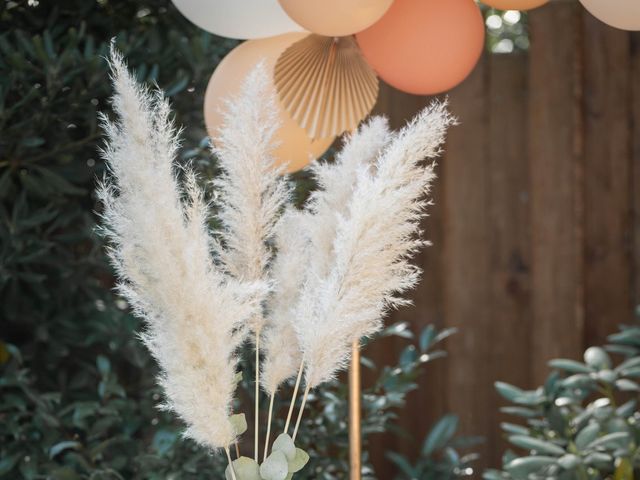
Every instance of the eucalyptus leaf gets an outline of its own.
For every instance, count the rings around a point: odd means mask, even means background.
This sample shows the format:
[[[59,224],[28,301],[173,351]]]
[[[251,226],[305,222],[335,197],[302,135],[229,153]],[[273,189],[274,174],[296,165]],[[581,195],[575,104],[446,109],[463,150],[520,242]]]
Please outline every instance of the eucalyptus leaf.
[[[296,452],[295,456],[292,460],[288,460],[288,470],[290,474],[300,471],[308,462],[310,457],[305,451],[299,448],[296,448]]]
[[[285,433],[281,433],[276,439],[273,443],[272,447],[272,451],[281,451],[286,457],[288,461],[292,461],[296,458],[297,450],[293,441],[289,435]]]
[[[237,480],[261,480],[259,466],[255,460],[248,457],[242,456],[232,462],[234,472]],[[225,473],[226,480],[232,480],[233,478],[231,471],[231,467],[227,466]]]
[[[229,420],[233,427],[236,436],[242,435],[248,428],[246,418],[244,413],[240,413],[229,416]]]
[[[279,450],[274,450],[260,466],[260,474],[263,480],[285,480],[289,472],[287,459],[284,453]]]

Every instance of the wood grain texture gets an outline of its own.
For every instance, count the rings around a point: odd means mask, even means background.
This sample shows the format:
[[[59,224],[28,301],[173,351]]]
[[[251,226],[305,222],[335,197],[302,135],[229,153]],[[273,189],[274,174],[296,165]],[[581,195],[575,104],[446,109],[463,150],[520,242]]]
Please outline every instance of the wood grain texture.
[[[580,37],[579,4],[559,2],[533,11],[529,17],[531,39],[529,74],[529,134],[532,240],[532,353],[531,360],[534,383],[541,384],[548,374],[547,360],[558,357],[580,357],[583,345],[584,320],[582,270],[582,154],[580,109],[581,99],[579,41]]]
[[[488,249],[489,257],[489,295],[486,301],[490,304],[489,330],[491,347],[487,360],[490,372],[489,385],[498,380],[532,388],[530,369],[531,310],[530,279],[531,263],[530,246],[530,189],[528,172],[527,133],[528,82],[526,56],[513,56],[493,55],[491,59],[488,91],[490,116],[489,120],[487,166],[488,176],[487,205],[490,234]],[[490,451],[483,463],[488,466],[500,463],[501,452],[507,445],[502,440],[499,422],[507,419],[500,415],[496,406],[503,403],[495,390],[490,389],[490,411],[485,414],[489,416],[491,427],[485,434]]]
[[[380,479],[393,479],[396,471],[383,457],[390,449],[413,456],[426,431],[446,412],[460,415],[462,433],[486,436],[485,445],[474,449],[483,455],[473,478],[479,478],[484,466],[498,467],[505,446],[499,431],[499,407],[506,403],[494,393],[493,383],[500,379],[526,388],[541,384],[550,372],[546,362],[555,357],[580,358],[586,346],[598,344],[622,322],[631,322],[634,308],[640,301],[640,35],[608,28],[584,12],[576,2],[553,2],[529,13],[531,44],[528,54],[485,56],[469,79],[450,92],[451,108],[462,123],[451,130],[434,194],[436,203],[425,223],[427,237],[435,243],[415,260],[426,270],[423,281],[412,295],[416,306],[395,312],[389,321],[408,320],[416,331],[427,323],[458,327],[461,331],[447,342],[449,357],[430,366],[399,420],[416,441],[400,440],[391,434],[375,439],[372,452]],[[384,87],[377,109],[390,115],[392,125],[399,126],[429,99],[402,94]],[[379,363],[396,361],[402,341],[373,345],[371,352]]]
[[[630,228],[631,224],[631,169],[629,120],[630,116],[630,64],[629,33],[606,26],[587,13],[583,11],[583,33],[584,69],[583,75],[584,101],[584,236],[585,344],[590,345],[603,343],[608,335],[621,323],[628,323],[632,318],[632,302],[631,283],[632,273]],[[612,283],[604,279],[620,279]]]
[[[488,71],[484,60],[466,81],[451,93],[451,110],[460,120],[460,125],[451,130],[443,162],[444,258],[446,266],[443,277],[444,287],[445,326],[459,328],[460,332],[450,340],[448,347],[446,390],[449,410],[460,415],[461,431],[467,435],[475,431],[492,432],[493,391],[485,386],[491,383],[492,373],[489,359],[492,355],[490,285],[490,252],[491,234],[487,204],[489,196],[488,139],[489,102],[486,93]],[[485,459],[489,455],[489,444],[485,443],[478,448]]]

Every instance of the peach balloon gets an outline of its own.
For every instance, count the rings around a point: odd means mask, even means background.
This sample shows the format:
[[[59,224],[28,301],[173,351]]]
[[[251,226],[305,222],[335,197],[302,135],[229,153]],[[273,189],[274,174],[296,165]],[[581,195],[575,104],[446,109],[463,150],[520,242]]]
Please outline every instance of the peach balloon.
[[[215,139],[223,120],[221,112],[225,99],[238,93],[242,81],[250,71],[259,61],[264,60],[272,71],[279,56],[286,48],[296,41],[305,37],[309,33],[290,33],[273,37],[247,41],[239,45],[226,56],[217,67],[210,80],[206,91],[204,103],[204,114],[206,126],[210,136]],[[297,124],[281,106],[279,112],[281,126],[275,135],[275,141],[278,145],[274,153],[278,164],[288,163],[288,172],[299,170],[326,151],[333,142],[334,138],[310,139],[304,129]]]
[[[595,17],[601,21],[613,27],[624,30],[636,31],[640,30],[640,0],[579,0],[585,8]]]
[[[481,0],[482,2],[491,7],[502,10],[528,10],[536,8],[548,3],[549,0]]]
[[[423,95],[439,93],[448,90],[464,80],[474,68],[484,48],[484,23],[482,15],[474,0],[396,0],[386,14],[377,23],[355,36],[366,59],[383,80],[398,89],[410,93]]]
[[[317,34],[325,36],[347,36],[363,30],[370,26],[382,17],[392,4],[394,0],[279,0],[280,4],[289,17],[305,29]]]

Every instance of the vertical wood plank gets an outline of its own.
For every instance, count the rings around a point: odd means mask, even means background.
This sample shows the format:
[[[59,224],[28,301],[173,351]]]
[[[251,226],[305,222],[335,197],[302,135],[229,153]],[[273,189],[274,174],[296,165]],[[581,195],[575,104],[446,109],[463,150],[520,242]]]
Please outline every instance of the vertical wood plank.
[[[630,66],[629,33],[605,25],[586,12],[582,12],[584,33],[583,37],[584,59],[584,153],[585,261],[585,345],[603,344],[607,335],[615,331],[618,324],[628,322],[632,319],[631,266],[631,230],[630,135],[629,121],[630,115]]]
[[[631,174],[630,178],[631,188],[631,198],[632,220],[631,232],[633,244],[632,301],[636,306],[640,305],[640,186],[640,32],[628,33],[630,41],[630,52],[631,58],[630,65],[631,87],[631,111],[630,115],[631,139],[630,143],[631,153]]]
[[[531,330],[530,299],[530,260],[529,186],[527,144],[527,102],[528,98],[527,57],[523,55],[492,55],[490,63],[490,78],[488,92],[490,117],[488,134],[489,144],[486,168],[488,172],[488,221],[491,232],[488,247],[490,265],[489,294],[486,301],[490,303],[491,313],[487,341],[491,344],[486,361],[490,369],[491,377],[482,388],[488,390],[490,401],[490,410],[485,413],[490,419],[490,430],[482,432],[491,448],[485,463],[492,466],[500,465],[502,452],[507,444],[503,442],[499,424],[502,419],[497,408],[502,403],[492,384],[498,379],[524,387],[531,387],[529,342]]]
[[[490,335],[491,322],[489,276],[489,259],[488,250],[491,234],[489,227],[487,206],[489,175],[487,164],[487,143],[488,105],[486,93],[486,61],[482,61],[469,78],[451,93],[451,110],[460,120],[461,124],[451,130],[443,159],[444,207],[444,250],[446,266],[444,273],[445,322],[448,327],[457,327],[461,331],[449,341],[447,364],[447,395],[449,411],[459,415],[462,434],[473,434],[492,431],[491,413],[495,408],[490,387],[492,373],[487,360],[493,347]],[[486,462],[490,446],[486,442],[476,449]]]
[[[529,87],[530,95],[530,126],[529,133],[531,192],[532,251],[532,357],[533,379],[536,384],[542,383],[548,374],[547,360],[556,357],[580,358],[584,326],[582,278],[582,234],[581,230],[582,210],[582,177],[580,103],[581,94],[579,85],[580,55],[576,44],[580,36],[578,2],[554,2],[530,13],[529,20],[531,37]]]

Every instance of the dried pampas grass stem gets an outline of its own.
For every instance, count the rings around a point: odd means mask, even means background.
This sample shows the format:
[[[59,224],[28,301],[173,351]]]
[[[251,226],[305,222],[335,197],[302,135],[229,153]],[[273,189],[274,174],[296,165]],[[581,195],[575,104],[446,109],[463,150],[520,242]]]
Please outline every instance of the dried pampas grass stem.
[[[287,433],[288,431],[293,412],[297,395],[299,388],[302,376],[304,369],[304,361],[301,361],[296,380],[288,413],[283,433]]]
[[[307,384],[304,392],[302,401],[296,422],[292,438],[295,441],[299,428],[308,397],[311,388],[311,384]]]
[[[267,429],[265,440],[264,453],[263,459],[266,460],[268,453],[268,448],[270,437],[272,420],[273,412],[274,400],[275,394],[272,394],[270,397],[268,414]]]

